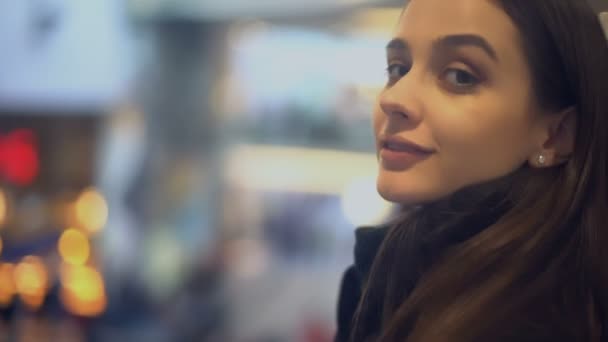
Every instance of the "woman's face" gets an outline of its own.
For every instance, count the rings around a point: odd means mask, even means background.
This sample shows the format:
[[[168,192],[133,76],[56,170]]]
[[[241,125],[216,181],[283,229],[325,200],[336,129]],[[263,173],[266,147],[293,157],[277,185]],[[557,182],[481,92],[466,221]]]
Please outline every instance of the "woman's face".
[[[537,152],[540,111],[533,100],[531,75],[520,42],[519,32],[508,16],[493,0],[412,0],[401,17],[394,38],[387,46],[388,83],[379,96],[374,112],[374,124],[379,162],[378,191],[388,200],[405,204],[419,204],[441,198],[465,187],[505,176],[521,166]]]

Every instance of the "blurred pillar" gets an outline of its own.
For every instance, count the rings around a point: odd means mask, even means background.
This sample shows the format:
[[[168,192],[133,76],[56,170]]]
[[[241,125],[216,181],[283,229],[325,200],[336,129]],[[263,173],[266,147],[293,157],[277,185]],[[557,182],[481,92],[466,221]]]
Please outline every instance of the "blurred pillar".
[[[214,263],[221,216],[221,183],[220,122],[218,113],[214,112],[212,95],[223,74],[227,28],[222,24],[187,21],[165,21],[148,23],[144,31],[148,39],[145,48],[148,54],[148,61],[141,71],[136,97],[145,114],[147,138],[145,161],[130,198],[139,219],[142,254],[138,264],[142,284],[160,304],[170,303],[189,289],[198,288],[192,282],[208,282],[220,276]],[[218,287],[191,296],[213,297],[209,291],[220,291]],[[200,341],[200,331],[186,332],[182,332]],[[188,328],[202,329],[202,323]],[[174,313],[178,317],[183,313]]]
[[[150,119],[150,131],[156,142],[175,152],[212,155],[217,143],[217,115],[213,112],[211,95],[224,70],[225,36],[226,31],[223,25],[206,23],[181,21],[173,22],[161,22],[155,27],[156,46],[155,50],[157,58],[152,66],[156,70],[150,70],[154,75],[151,96],[147,98],[146,109]]]

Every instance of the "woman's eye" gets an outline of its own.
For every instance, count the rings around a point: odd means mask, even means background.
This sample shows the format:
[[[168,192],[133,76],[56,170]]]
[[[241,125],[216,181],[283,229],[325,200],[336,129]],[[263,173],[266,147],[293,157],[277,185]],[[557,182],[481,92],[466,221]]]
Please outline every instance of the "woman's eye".
[[[405,65],[401,64],[392,64],[387,67],[387,73],[389,81],[389,83],[394,83],[404,76],[409,72],[409,68]]]
[[[476,86],[480,82],[478,78],[469,72],[459,69],[447,69],[444,75],[445,80],[452,86],[459,88],[468,88]]]

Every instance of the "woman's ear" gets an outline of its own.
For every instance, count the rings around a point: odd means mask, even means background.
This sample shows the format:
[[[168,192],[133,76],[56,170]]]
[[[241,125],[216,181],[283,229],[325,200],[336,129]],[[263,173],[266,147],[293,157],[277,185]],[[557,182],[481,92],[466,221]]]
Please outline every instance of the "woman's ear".
[[[529,161],[532,166],[539,167],[548,167],[560,165],[568,161],[573,152],[576,138],[577,118],[577,110],[573,107],[569,107],[561,112],[554,114],[548,114],[546,119],[543,124],[544,137],[540,149],[531,156]]]

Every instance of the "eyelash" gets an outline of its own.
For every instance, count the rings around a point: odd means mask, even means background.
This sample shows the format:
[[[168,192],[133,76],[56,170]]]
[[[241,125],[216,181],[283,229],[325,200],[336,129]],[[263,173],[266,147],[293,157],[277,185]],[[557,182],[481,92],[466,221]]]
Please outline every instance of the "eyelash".
[[[442,82],[445,82],[446,86],[451,87],[453,91],[458,92],[465,92],[473,90],[481,82],[480,78],[476,76],[471,72],[462,68],[447,68],[442,74],[441,78]],[[453,72],[458,73],[456,77],[460,76],[464,76],[469,79],[469,83],[462,85],[456,82],[452,82],[447,80],[447,76],[449,72]]]
[[[440,80],[448,87],[450,91],[461,93],[473,90],[477,86],[481,83],[481,78],[477,76],[472,72],[463,68],[451,67],[443,70],[440,75]],[[386,69],[387,77],[388,79],[387,86],[392,86],[410,71],[411,67],[400,63],[391,63]],[[464,76],[470,79],[469,84],[461,85],[446,80],[447,74],[451,72],[460,73],[456,76]]]
[[[403,64],[397,63],[392,63],[391,65],[390,63],[386,69],[386,72],[388,80],[388,85],[392,85],[396,83],[399,79],[407,74],[411,68]],[[398,76],[393,74],[395,73],[393,72],[398,72]]]

